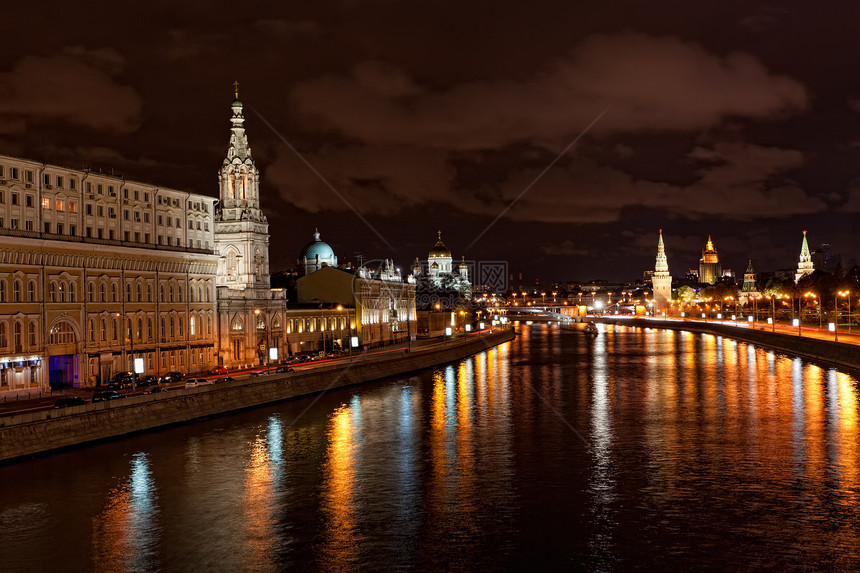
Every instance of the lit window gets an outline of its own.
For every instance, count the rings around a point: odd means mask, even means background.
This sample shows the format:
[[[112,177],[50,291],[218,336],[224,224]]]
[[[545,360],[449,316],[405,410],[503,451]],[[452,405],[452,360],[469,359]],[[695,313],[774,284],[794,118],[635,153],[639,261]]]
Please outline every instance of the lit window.
[[[42,199],[42,207],[46,209],[50,209],[50,198],[46,198],[48,197]]]
[[[68,211],[71,213],[77,213],[77,206],[75,201],[70,201],[68,207]]]
[[[56,210],[61,212],[65,210],[65,204],[64,200],[60,199],[56,199]]]

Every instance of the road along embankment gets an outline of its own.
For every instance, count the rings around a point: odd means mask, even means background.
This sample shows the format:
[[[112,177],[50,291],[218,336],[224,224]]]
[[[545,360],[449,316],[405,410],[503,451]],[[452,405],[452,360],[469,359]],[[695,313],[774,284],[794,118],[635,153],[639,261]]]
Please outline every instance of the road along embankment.
[[[401,350],[380,354],[359,356],[352,359],[313,366],[292,373],[276,374],[214,385],[132,397],[106,402],[0,417],[0,462],[31,455],[229,412],[402,374],[458,360],[514,339],[514,331],[507,329],[490,333],[482,333],[405,352]]]
[[[645,328],[661,328],[706,333],[730,338],[813,360],[824,362],[848,369],[860,370],[860,346],[853,344],[839,342],[764,330],[757,330],[725,324],[688,321],[687,322],[655,319],[622,319],[614,320],[595,318],[595,322],[608,322]]]

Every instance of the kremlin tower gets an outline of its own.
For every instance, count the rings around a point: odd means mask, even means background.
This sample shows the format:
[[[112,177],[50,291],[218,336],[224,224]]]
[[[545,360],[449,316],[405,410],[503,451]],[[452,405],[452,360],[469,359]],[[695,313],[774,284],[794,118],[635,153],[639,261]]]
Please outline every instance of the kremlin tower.
[[[804,229],[803,235],[801,251],[799,259],[799,264],[796,272],[795,281],[799,281],[804,276],[810,274],[814,271],[814,266],[808,246],[806,234],[808,233]]]
[[[665,252],[662,234],[662,229],[659,229],[658,250],[656,259],[655,270],[652,276],[653,296],[655,307],[655,313],[665,311],[672,296],[672,278],[669,272],[667,258]]]

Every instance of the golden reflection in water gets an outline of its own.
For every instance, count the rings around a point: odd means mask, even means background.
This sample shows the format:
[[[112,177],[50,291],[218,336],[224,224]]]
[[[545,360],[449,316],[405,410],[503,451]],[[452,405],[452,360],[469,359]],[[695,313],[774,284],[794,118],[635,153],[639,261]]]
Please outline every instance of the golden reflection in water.
[[[266,435],[258,434],[250,446],[250,456],[246,466],[242,508],[244,519],[246,545],[243,548],[244,557],[243,562],[250,570],[259,571],[274,570],[272,555],[278,539],[276,531],[277,521],[277,496],[282,458],[283,438],[280,418],[271,415],[268,422]]]
[[[356,435],[359,430],[355,425],[355,416],[360,416],[360,400],[355,400],[349,405],[343,405],[332,414],[327,435],[329,444],[327,451],[324,475],[325,481],[322,488],[323,504],[322,510],[325,517],[325,540],[321,550],[323,564],[330,570],[340,571],[354,566],[358,558],[359,538],[357,519],[356,449],[360,438]]]
[[[139,571],[156,570],[153,545],[158,541],[156,518],[158,513],[155,485],[152,479],[147,455],[141,452],[132,456],[130,472],[128,479],[118,484],[108,493],[105,510],[93,518],[93,563],[95,571]]]

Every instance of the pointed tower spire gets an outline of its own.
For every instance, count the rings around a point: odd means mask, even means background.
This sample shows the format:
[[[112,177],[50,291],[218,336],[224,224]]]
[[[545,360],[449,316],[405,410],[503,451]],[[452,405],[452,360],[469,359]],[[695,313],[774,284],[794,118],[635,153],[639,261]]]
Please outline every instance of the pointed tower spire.
[[[665,312],[668,306],[668,301],[671,300],[672,294],[671,286],[672,278],[669,272],[667,257],[665,251],[662,233],[662,228],[658,233],[658,249],[654,273],[652,275],[653,297],[655,301],[655,312]]]
[[[804,276],[810,274],[814,271],[814,266],[808,245],[807,238],[807,232],[805,229],[803,232],[801,251],[799,259],[799,264],[796,272],[795,281],[799,281]]]

